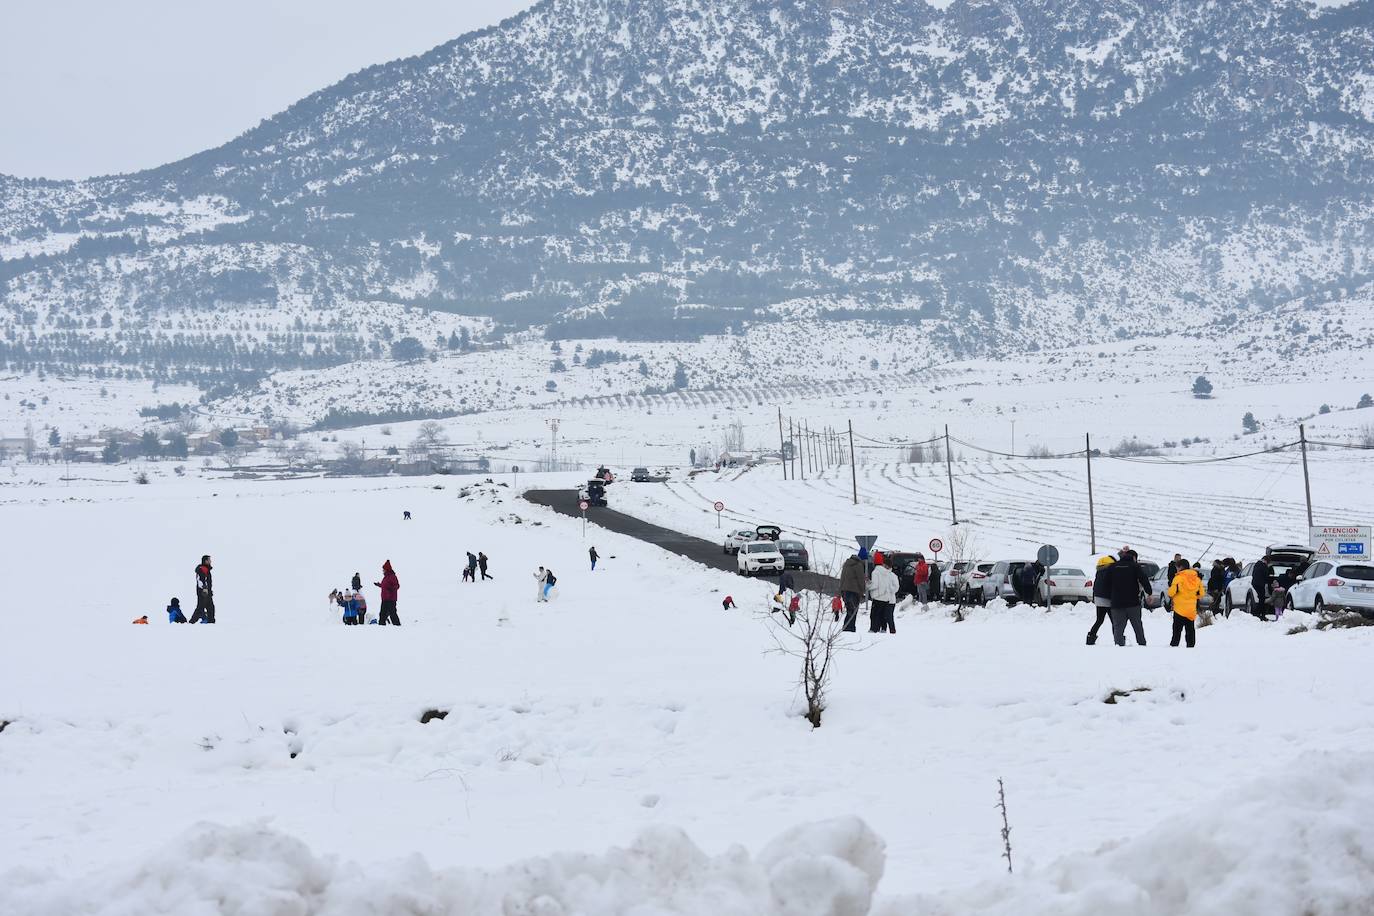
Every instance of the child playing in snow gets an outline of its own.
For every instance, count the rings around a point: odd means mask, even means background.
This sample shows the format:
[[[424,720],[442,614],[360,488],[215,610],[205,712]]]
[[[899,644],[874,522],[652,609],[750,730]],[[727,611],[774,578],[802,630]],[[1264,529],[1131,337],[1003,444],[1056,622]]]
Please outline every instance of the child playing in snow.
[[[181,609],[178,598],[172,597],[166,610],[168,617],[169,623],[186,623],[187,619]]]
[[[724,599],[722,603],[723,610],[729,610],[736,607],[736,605],[732,596],[727,595]]]

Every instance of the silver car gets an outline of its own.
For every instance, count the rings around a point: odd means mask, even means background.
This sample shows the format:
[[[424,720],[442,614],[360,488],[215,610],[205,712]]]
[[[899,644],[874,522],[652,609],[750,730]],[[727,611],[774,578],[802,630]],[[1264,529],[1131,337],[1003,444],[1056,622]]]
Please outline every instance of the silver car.
[[[723,543],[723,553],[729,555],[738,553],[742,545],[758,539],[757,530],[750,528],[742,528],[728,532],[725,536]]]
[[[1080,568],[1065,566],[1054,566],[1047,569],[1039,584],[1038,599],[1041,604],[1075,602],[1084,601],[1091,602],[1093,597],[1093,579]]]
[[[1020,561],[997,561],[982,580],[980,588],[974,591],[973,596],[981,605],[997,598],[1002,598],[1011,607],[1021,600],[1014,586],[1014,578],[1023,567],[1034,561],[1022,560]]]

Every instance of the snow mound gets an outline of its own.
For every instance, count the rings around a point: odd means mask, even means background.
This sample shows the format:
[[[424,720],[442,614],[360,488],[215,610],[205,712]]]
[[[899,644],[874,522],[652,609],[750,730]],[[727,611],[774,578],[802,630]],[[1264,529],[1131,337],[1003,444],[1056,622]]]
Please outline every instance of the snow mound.
[[[1253,782],[1196,811],[1166,821],[1134,839],[1106,845],[1094,853],[1068,858],[966,891],[943,895],[891,898],[875,908],[877,916],[1123,916],[1349,916],[1374,912],[1374,757],[1314,754],[1300,758],[1297,766]],[[1203,762],[1179,761],[1179,779],[1186,779],[1189,767]],[[1016,840],[1015,810],[1012,810],[1013,848]],[[1108,780],[1101,790],[1112,791]]]
[[[362,867],[330,856],[315,856],[304,843],[260,824],[231,827],[204,823],[132,870],[68,880],[71,876],[14,869],[0,879],[0,912],[38,916],[78,914],[109,916],[248,914],[255,916],[370,916],[445,913],[500,916],[570,916],[574,914],[630,914],[646,916],[857,916],[868,913],[884,861],[884,843],[857,817],[794,827],[770,843],[755,861],[738,845],[717,857],[706,856],[680,829],[649,827],[628,849],[612,848],[603,855],[561,853],[489,871],[465,868],[432,870],[421,856]]]

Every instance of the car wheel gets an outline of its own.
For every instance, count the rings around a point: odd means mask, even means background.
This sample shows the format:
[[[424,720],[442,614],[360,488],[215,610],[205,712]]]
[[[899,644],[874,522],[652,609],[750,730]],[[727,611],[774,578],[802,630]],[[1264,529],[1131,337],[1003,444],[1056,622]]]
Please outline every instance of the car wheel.
[[[1226,616],[1229,616],[1233,609],[1233,603],[1231,598],[1229,592],[1225,592],[1223,600],[1223,611]]]
[[[1314,600],[1312,612],[1315,615],[1321,615],[1324,610],[1324,602],[1319,594]]]
[[[1297,607],[1291,593],[1286,597],[1284,606],[1286,611],[1291,612],[1296,611]]]

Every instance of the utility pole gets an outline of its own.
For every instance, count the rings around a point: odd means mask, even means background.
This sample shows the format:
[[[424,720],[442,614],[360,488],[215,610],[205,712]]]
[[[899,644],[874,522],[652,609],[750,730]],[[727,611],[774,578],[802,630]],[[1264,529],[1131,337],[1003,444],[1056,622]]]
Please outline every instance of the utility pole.
[[[1096,554],[1095,514],[1091,462],[1092,452],[1090,434],[1085,433],[1085,454],[1087,462],[1087,483],[1090,519],[1090,531],[1091,545],[1090,552]]]
[[[945,454],[947,466],[947,473],[949,484],[951,503],[952,524],[957,526],[958,523],[952,474],[952,465],[950,453],[950,440],[947,423],[946,423],[944,436],[945,442]]]
[[[804,482],[806,478],[807,458],[806,450],[805,427],[803,421],[798,421],[797,434],[800,444],[799,448],[797,449],[800,453],[799,460],[801,471],[801,478]]]
[[[551,430],[551,446],[550,471],[558,471],[557,452],[557,439],[560,422],[559,418],[549,418],[547,422]]]
[[[856,465],[853,441],[853,437],[852,420],[848,420],[848,428],[850,452],[851,479],[854,505],[858,505],[857,492]]]
[[[789,416],[788,423],[788,440],[792,447],[789,460],[792,464],[791,471],[793,480],[797,480],[797,475],[795,463],[797,452],[793,420]]]
[[[788,480],[787,465],[787,461],[785,451],[785,440],[783,436],[782,417],[780,406],[778,409],[778,420],[780,443],[780,456],[784,480]]]
[[[1307,456],[1307,444],[1305,434],[1305,425],[1300,423],[1300,442],[1303,468],[1307,515],[1309,530],[1313,525],[1313,517]]]

